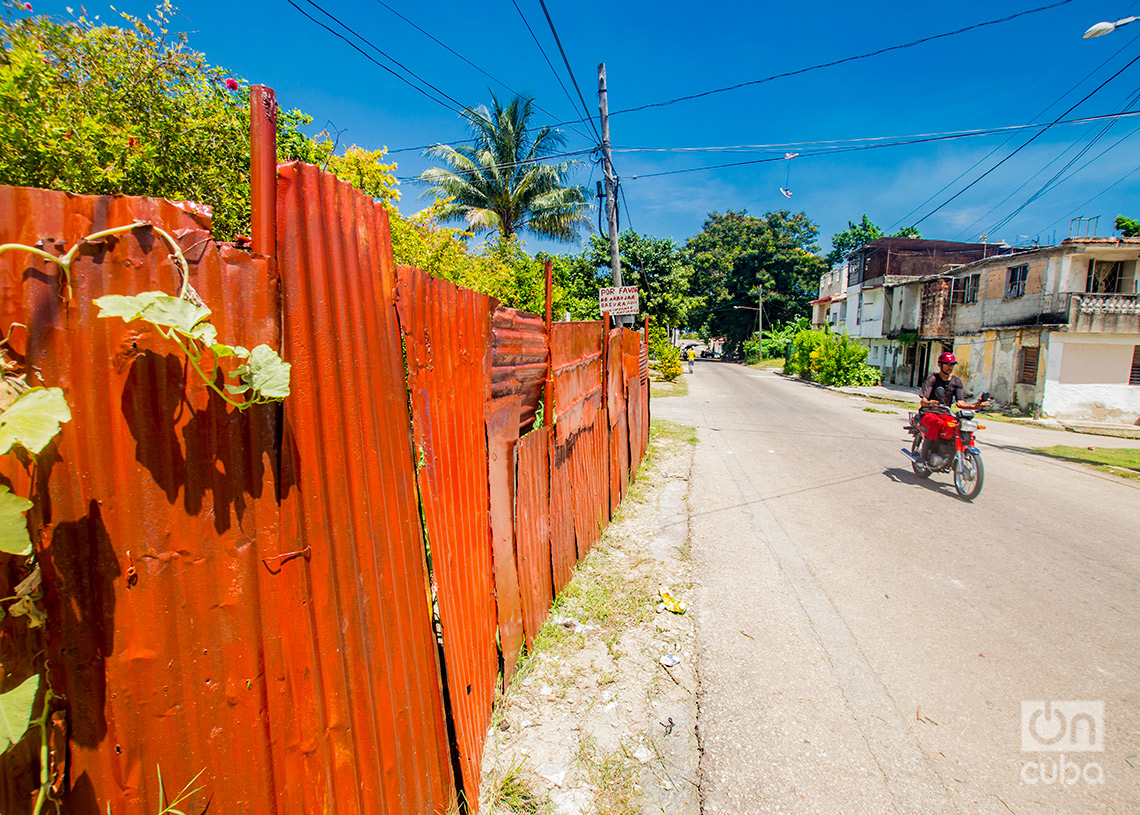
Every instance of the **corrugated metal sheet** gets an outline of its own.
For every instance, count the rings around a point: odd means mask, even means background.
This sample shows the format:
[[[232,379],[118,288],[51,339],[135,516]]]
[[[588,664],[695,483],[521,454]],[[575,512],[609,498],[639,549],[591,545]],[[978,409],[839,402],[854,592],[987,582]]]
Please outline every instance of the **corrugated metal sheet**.
[[[550,537],[553,587],[555,595],[560,594],[571,578],[577,561],[573,480],[573,467],[572,454],[574,447],[572,443],[558,444],[553,448],[550,485],[551,521]]]
[[[641,335],[639,332],[623,328],[622,336],[623,354],[623,374],[622,378],[623,384],[629,377],[638,375],[640,366]]]
[[[517,444],[517,489],[515,509],[516,548],[526,645],[528,651],[532,649],[534,640],[546,619],[553,596],[552,561],[550,535],[552,516],[550,497],[550,479],[549,452],[552,431],[550,427],[542,427],[522,437]]]
[[[516,564],[514,519],[515,499],[515,448],[519,434],[520,396],[512,395],[489,401],[486,406],[488,481],[490,493],[490,523],[496,600],[504,686],[509,683],[514,674],[524,641],[523,616],[520,595],[518,568]]]
[[[311,166],[294,163],[278,167],[277,227],[284,316],[285,358],[293,364],[292,394],[287,403],[283,461],[281,551],[305,551],[306,556],[273,560],[267,571],[267,610],[274,646],[264,660],[270,688],[270,735],[278,756],[278,805],[283,812],[394,813],[435,811],[452,803],[453,793],[437,652],[432,629],[399,334],[394,307],[395,281],[386,211],[367,196]],[[482,450],[481,413],[475,425]],[[476,464],[485,484],[485,464]],[[265,796],[256,788],[248,796]]]
[[[528,432],[533,425],[536,411],[541,403],[548,362],[549,349],[543,317],[501,306],[495,309],[493,316],[493,357],[491,378],[493,399],[516,393],[521,397],[520,433]]]
[[[404,336],[424,520],[432,555],[433,576],[437,587],[448,685],[463,783],[470,804],[476,805],[483,744],[494,697],[498,663],[495,641],[496,615],[490,539],[488,472],[484,405],[490,394],[491,336],[491,299],[414,269],[399,267],[397,309]]]
[[[635,376],[627,381],[629,443],[630,457],[630,480],[634,480],[639,469],[644,454],[647,441],[647,434],[645,422],[645,404],[648,398],[647,389],[641,385],[639,377]]]
[[[623,329],[618,327],[611,330],[608,335],[606,357],[606,388],[607,408],[609,425],[613,426],[625,412],[625,401],[623,367]]]
[[[609,519],[609,454],[608,431],[603,411],[596,411],[593,423],[575,437],[571,453],[571,477],[573,486],[574,520],[578,560],[583,559],[599,538]]]
[[[33,326],[24,349],[46,384],[64,387],[74,418],[64,428],[50,484],[50,512],[40,554],[53,624],[49,641],[53,688],[68,699],[72,739],[69,811],[100,811],[105,800],[118,811],[141,811],[158,799],[153,767],[215,766],[222,753],[255,783],[268,781],[270,757],[264,743],[237,748],[246,730],[263,728],[264,689],[254,650],[233,647],[233,641],[260,640],[255,604],[243,605],[245,581],[256,585],[257,558],[248,530],[260,523],[276,524],[272,479],[275,468],[271,412],[233,416],[194,381],[184,393],[181,355],[169,343],[141,325],[96,319],[91,299],[106,294],[177,288],[177,278],[154,231],[143,228],[82,251],[73,268],[74,300],[65,309],[57,296],[56,270],[17,252],[1,256],[4,330],[13,318]],[[89,197],[0,187],[0,242],[35,243],[44,238],[50,251],[71,247],[82,235],[141,219],[158,222],[177,235],[192,264],[192,283],[215,310],[214,322],[223,338],[235,343],[278,342],[266,265],[208,240],[202,221],[165,202]],[[219,777],[211,792],[256,806],[253,793]],[[230,277],[248,279],[255,288],[243,303],[226,284]],[[203,717],[165,717],[184,703]],[[159,659],[172,641],[183,646],[173,660]],[[124,575],[133,562],[140,580],[128,588]],[[186,449],[206,458],[208,467],[188,459]],[[155,743],[143,767],[142,741]],[[211,710],[224,722],[210,724]]]
[[[560,445],[579,431],[591,425],[598,409],[602,407],[602,360],[604,327],[601,322],[553,323],[550,340],[551,363],[554,386],[557,438]]]
[[[51,469],[39,552],[51,620],[47,643],[54,690],[68,714],[71,765],[63,805],[68,813],[152,813],[159,808],[155,766],[164,767],[167,786],[183,784],[202,767],[206,789],[188,804],[201,810],[212,797],[249,812],[274,812],[272,760],[265,717],[268,689],[261,653],[262,628],[258,590],[266,544],[253,530],[277,528],[275,412],[271,407],[237,414],[185,373],[183,355],[146,325],[96,319],[95,296],[178,289],[178,280],[164,244],[149,227],[84,248],[72,267],[73,300],[65,307],[58,296],[57,270],[18,252],[0,255],[0,307],[6,332],[14,319],[32,328],[13,344],[40,373],[44,384],[63,387],[73,415],[62,431]],[[210,240],[206,220],[167,202],[119,197],[97,197],[0,187],[0,242],[38,243],[56,254],[89,233],[141,219],[159,224],[177,237],[191,265],[191,283],[214,310],[213,322],[224,342],[278,345],[276,285],[266,262]],[[24,622],[7,618],[2,637],[23,636]],[[27,798],[0,804],[10,815],[28,810]]]

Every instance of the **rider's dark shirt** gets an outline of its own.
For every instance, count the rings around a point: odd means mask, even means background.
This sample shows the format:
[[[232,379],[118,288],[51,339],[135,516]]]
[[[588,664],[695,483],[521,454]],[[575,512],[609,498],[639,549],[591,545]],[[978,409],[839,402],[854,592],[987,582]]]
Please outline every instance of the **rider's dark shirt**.
[[[923,384],[919,393],[923,399],[938,399],[943,405],[954,406],[958,400],[965,400],[965,390],[962,380],[956,376],[951,376],[949,380],[943,380],[937,373],[931,375]],[[935,389],[942,387],[941,393],[935,395]]]

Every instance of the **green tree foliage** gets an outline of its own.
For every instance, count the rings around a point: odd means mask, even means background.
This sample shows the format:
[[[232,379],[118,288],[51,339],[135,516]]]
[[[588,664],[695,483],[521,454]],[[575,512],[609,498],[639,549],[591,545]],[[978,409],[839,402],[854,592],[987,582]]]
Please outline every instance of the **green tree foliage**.
[[[859,224],[849,221],[847,229],[833,236],[832,240],[833,250],[825,257],[829,267],[841,263],[850,252],[886,235],[882,229],[869,220],[868,216],[864,214]],[[891,237],[922,238],[916,226],[905,227],[894,233]]]
[[[1140,221],[1126,217],[1119,214],[1115,220],[1115,228],[1125,237],[1140,237]]]
[[[818,228],[804,213],[770,212],[761,217],[751,216],[744,210],[709,214],[700,233],[689,239],[686,246],[694,269],[691,292],[704,297],[705,305],[691,313],[688,323],[704,337],[725,337],[727,353],[737,351],[758,325],[756,306],[763,293],[765,322],[776,326],[810,314],[810,302],[817,290],[819,277],[825,267],[823,259],[816,255]]]
[[[490,107],[466,108],[462,114],[474,139],[474,145],[454,147],[438,143],[424,153],[447,165],[423,171],[419,180],[432,185],[431,191],[440,199],[447,199],[439,214],[442,221],[464,220],[474,233],[491,231],[507,239],[522,231],[558,241],[573,242],[582,228],[588,228],[586,190],[566,183],[575,162],[550,162],[565,144],[562,134],[547,127],[535,128],[530,125],[534,110],[532,98],[515,96],[504,108],[492,93]]]
[[[225,239],[249,230],[249,86],[206,62],[204,55],[188,47],[186,35],[170,33],[171,6],[167,1],[145,20],[122,14],[123,28],[80,17],[63,23],[44,16],[28,16],[21,5],[7,4],[0,28],[0,183],[62,190],[79,193],[143,195],[200,202],[213,207],[215,234]],[[308,140],[297,128],[312,120],[297,111],[287,111],[278,120],[279,158],[314,160],[331,153],[331,147]]]
[[[690,312],[702,304],[702,298],[691,293],[693,270],[684,251],[670,239],[653,237],[628,230],[619,235],[619,250],[623,285],[639,287],[640,310],[638,320],[647,317],[670,328],[684,325]],[[589,264],[596,270],[599,287],[612,285],[609,242],[605,237],[594,235],[584,252]],[[593,296],[596,301],[596,289]]]

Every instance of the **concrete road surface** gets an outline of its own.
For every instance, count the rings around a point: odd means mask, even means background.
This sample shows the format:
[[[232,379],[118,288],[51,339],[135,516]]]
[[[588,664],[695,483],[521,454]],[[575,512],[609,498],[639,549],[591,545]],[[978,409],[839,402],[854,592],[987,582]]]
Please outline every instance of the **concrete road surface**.
[[[986,471],[983,493],[972,505],[958,500],[948,475],[918,481],[903,454],[905,413],[870,413],[866,402],[737,365],[698,361],[688,397],[654,400],[652,415],[697,426],[699,439],[690,486],[690,522],[695,565],[704,813],[819,813],[827,815],[906,813],[1140,813],[1140,485],[1027,452],[1034,445],[1137,446],[1137,442],[1061,433],[994,422],[979,434]]]

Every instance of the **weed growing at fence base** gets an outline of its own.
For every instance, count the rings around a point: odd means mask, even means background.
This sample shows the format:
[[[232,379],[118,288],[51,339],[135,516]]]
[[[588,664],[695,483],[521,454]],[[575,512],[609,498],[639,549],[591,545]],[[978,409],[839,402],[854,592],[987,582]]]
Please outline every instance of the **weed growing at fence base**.
[[[594,792],[593,807],[595,812],[607,815],[640,815],[642,794],[637,783],[640,768],[637,760],[628,755],[623,747],[610,751],[601,750],[593,739],[585,738],[580,744],[576,758],[579,765],[587,774]]]
[[[487,779],[486,786],[482,799],[485,803],[487,815],[549,815],[553,810],[550,802],[540,797],[530,785],[525,768],[525,762],[520,758],[513,761],[507,768],[493,774]]]

